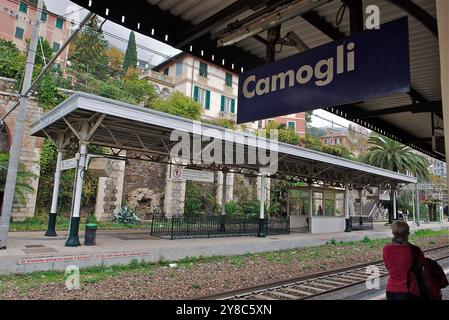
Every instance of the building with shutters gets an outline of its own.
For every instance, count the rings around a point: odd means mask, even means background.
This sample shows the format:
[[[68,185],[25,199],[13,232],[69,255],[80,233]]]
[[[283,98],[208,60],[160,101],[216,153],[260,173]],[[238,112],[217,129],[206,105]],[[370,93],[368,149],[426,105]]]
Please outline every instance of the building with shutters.
[[[190,97],[201,104],[203,108],[203,120],[220,119],[227,119],[235,122],[237,113],[238,103],[238,74],[230,72],[216,64],[212,64],[203,60],[186,53],[181,53],[154,67],[142,76],[152,83],[160,94],[167,95],[174,91],[178,91]],[[245,124],[246,129],[253,130],[258,128],[258,122]]]
[[[22,1],[0,0],[0,39],[2,39],[14,42],[19,50],[27,52],[27,42],[31,37],[35,17],[37,13],[37,9],[36,5],[29,1]],[[40,32],[40,38],[48,41],[54,52],[57,52],[68,38],[73,24],[62,17],[44,9],[41,19]],[[65,50],[56,63],[57,68],[64,67],[67,60],[68,50]]]

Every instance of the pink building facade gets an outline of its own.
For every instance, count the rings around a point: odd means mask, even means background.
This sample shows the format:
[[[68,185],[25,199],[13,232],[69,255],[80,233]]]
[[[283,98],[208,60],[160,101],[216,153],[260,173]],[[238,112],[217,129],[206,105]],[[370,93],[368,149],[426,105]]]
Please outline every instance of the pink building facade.
[[[27,42],[31,37],[35,17],[37,13],[37,9],[35,5],[28,1],[20,1],[0,0],[0,38],[6,40],[13,41],[19,49],[24,52],[27,50]],[[59,50],[71,33],[72,23],[57,15],[51,12],[44,10],[40,27],[40,36],[48,42],[55,52]],[[68,50],[65,50],[57,63],[60,67],[64,67],[67,60]]]

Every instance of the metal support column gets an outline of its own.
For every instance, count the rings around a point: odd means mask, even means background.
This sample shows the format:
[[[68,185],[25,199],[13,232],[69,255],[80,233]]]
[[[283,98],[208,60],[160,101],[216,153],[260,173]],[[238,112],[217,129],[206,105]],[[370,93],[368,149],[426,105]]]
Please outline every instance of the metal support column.
[[[265,224],[266,226],[265,211],[265,176],[263,173],[260,177],[260,207],[259,226],[258,237],[264,238],[266,235]]]
[[[74,201],[73,209],[71,217],[70,226],[69,237],[66,242],[66,247],[76,247],[81,245],[79,239],[79,235],[80,213],[82,196],[82,192],[87,159],[87,142],[80,142],[80,148],[78,165],[77,170],[77,176]]]
[[[10,153],[6,182],[4,187],[4,191],[2,209],[0,219],[0,249],[6,249],[10,222],[14,201],[17,176],[19,168],[19,164],[25,130],[25,122],[27,114],[28,104],[28,98],[27,94],[32,84],[32,79],[35,63],[35,59],[39,36],[39,28],[41,20],[42,10],[44,4],[43,0],[39,0],[37,6],[37,13],[35,17],[28,53],[23,84],[19,101],[19,106]]]
[[[392,202],[393,208],[393,219],[396,220],[398,219],[397,214],[397,190],[395,190],[397,189],[393,190],[393,196],[392,201],[393,203]]]
[[[363,225],[363,204],[364,206],[363,199],[363,188],[360,193],[360,210],[359,225]]]
[[[345,213],[345,219],[346,225],[345,232],[351,232],[352,230],[352,226],[350,218],[350,209],[349,211],[350,204],[349,206],[350,199],[349,195],[350,191],[348,183],[345,187],[344,203]]]
[[[228,172],[224,171],[222,173],[223,176],[222,181],[222,198],[221,217],[220,231],[225,231],[225,225],[226,209],[225,204],[226,206],[227,182],[227,173]]]
[[[49,237],[53,237],[57,236],[56,229],[57,210],[60,185],[61,175],[61,165],[63,158],[63,150],[58,148],[57,160],[54,178],[54,183],[52,200],[51,209],[49,216],[48,224],[48,228],[45,236]]]
[[[449,1],[445,0],[436,0],[436,9],[437,17],[440,60],[442,99],[443,110],[444,130],[445,150],[447,156],[449,152],[449,76]],[[449,169],[449,157],[446,156],[446,164]],[[447,177],[447,184],[449,187],[449,174]]]
[[[270,63],[275,61],[276,50],[275,48],[276,44],[280,38],[280,32],[281,26],[277,26],[267,31],[267,40],[268,44],[266,48],[266,55],[265,59],[267,63]]]
[[[416,224],[416,211],[415,194],[415,190],[413,190],[412,193],[412,204],[413,220],[414,224]]]
[[[416,214],[416,223],[418,227],[420,224],[420,200],[419,187],[419,183],[415,184],[415,192],[416,202],[415,206]]]

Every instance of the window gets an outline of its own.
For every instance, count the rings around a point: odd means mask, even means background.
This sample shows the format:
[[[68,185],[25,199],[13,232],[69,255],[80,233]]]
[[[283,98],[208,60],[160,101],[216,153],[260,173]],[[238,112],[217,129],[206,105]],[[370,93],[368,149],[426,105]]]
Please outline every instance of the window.
[[[23,40],[24,34],[24,29],[20,28],[21,27],[16,27],[15,37],[19,39]]]
[[[62,18],[57,18],[56,21],[56,28],[61,29],[63,29],[64,21]]]
[[[235,113],[235,99],[230,98],[225,96],[221,96],[221,107],[220,111],[223,112],[231,113]]]
[[[61,46],[59,43],[55,42],[53,44],[53,50],[54,52],[58,52],[60,50]]]
[[[19,11],[25,13],[27,13],[28,9],[28,5],[25,3],[21,1],[19,4]]]
[[[207,78],[208,74],[208,67],[206,63],[200,62],[199,73],[200,76]]]
[[[42,11],[41,16],[41,20],[42,22],[46,22],[48,17],[48,16],[47,12]]]
[[[163,74],[167,76],[169,75],[169,68],[167,68],[163,70]]]
[[[226,86],[231,87],[232,87],[233,81],[233,77],[231,73],[226,73],[225,82]]]
[[[288,121],[288,128],[294,130],[292,131],[296,131],[296,122],[294,121]]]
[[[194,100],[200,103],[206,110],[210,110],[210,91],[196,86],[194,88]]]
[[[314,216],[323,216],[323,204],[324,206],[323,199],[323,193],[321,192],[314,192],[316,191],[312,192],[312,202],[313,208],[312,206]]]
[[[165,96],[171,95],[170,94],[170,93],[169,89],[165,88],[164,88],[161,90],[161,94]]]
[[[292,215],[309,215],[310,201],[309,196],[309,192],[307,191],[294,189],[290,189],[289,192],[289,214]]]
[[[182,75],[183,70],[183,66],[182,62],[177,62],[176,65],[176,76],[178,76]]]
[[[336,193],[335,202],[335,216],[344,216],[345,205],[344,202],[344,196],[345,196],[343,192],[338,192]]]

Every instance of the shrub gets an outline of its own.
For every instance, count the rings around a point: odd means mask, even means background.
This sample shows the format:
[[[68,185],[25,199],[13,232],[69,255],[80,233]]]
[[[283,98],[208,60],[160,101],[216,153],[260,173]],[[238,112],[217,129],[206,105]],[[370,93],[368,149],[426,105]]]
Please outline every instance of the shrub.
[[[123,206],[118,213],[114,216],[113,217],[113,221],[116,222],[124,224],[137,224],[140,220],[134,211],[133,211],[127,206]]]
[[[237,216],[240,211],[240,209],[238,203],[235,201],[230,201],[226,203],[225,204],[225,209],[226,215],[233,216]]]

